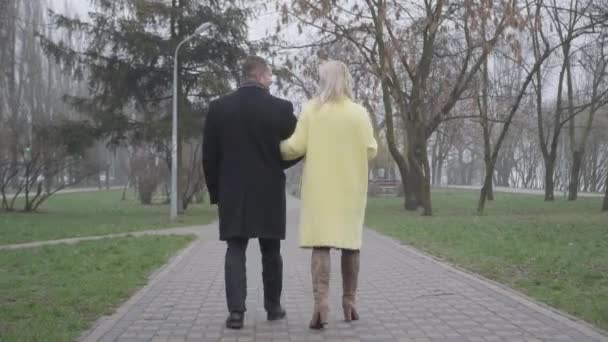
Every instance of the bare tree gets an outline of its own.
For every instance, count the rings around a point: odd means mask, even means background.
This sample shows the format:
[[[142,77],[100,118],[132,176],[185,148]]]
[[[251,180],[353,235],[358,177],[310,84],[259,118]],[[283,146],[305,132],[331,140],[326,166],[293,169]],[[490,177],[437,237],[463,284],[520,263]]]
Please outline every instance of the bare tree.
[[[492,185],[492,178],[497,158],[508,131],[513,121],[514,116],[517,112],[529,86],[538,70],[545,61],[551,54],[553,50],[549,47],[549,43],[545,41],[543,53],[535,62],[531,70],[526,71],[526,77],[522,84],[514,101],[504,119],[504,123],[490,155],[489,161],[486,165],[485,179],[481,190],[478,207],[478,213],[483,214],[487,198],[487,194],[490,190]],[[531,27],[537,27],[540,16],[540,6],[537,6],[535,20],[537,23]]]
[[[14,203],[18,194],[14,194],[12,200],[11,198],[9,202],[9,195],[8,191],[10,186],[16,183],[16,180],[19,174],[19,168],[12,161],[7,158],[3,158],[5,159],[0,159],[0,194],[2,197],[2,204],[0,208],[3,210],[9,210],[14,207]]]
[[[18,13],[20,5],[20,0],[3,0],[3,6],[4,12],[2,23],[2,53],[3,78],[2,97],[3,103],[1,112],[6,112],[2,126],[6,126],[4,134],[6,134],[9,144],[7,144],[7,152],[10,156],[9,158],[14,168],[17,162],[18,148],[14,142],[18,141],[19,102],[18,91],[19,82],[17,75],[17,57],[18,53],[17,38],[18,33],[17,26]]]
[[[446,118],[450,117],[451,111],[466,91],[491,51],[509,29],[514,30],[524,26],[525,18],[518,12],[517,1],[501,1],[497,4],[487,1],[478,2],[458,1],[454,2],[426,0],[421,2],[379,1],[366,0],[364,4],[353,4],[346,1],[302,1],[295,2],[291,7],[283,3],[282,7],[286,17],[295,17],[300,23],[317,30],[319,34],[318,45],[338,40],[348,42],[365,62],[366,69],[380,80],[386,125],[386,136],[389,149],[402,175],[406,209],[416,209],[422,206],[424,215],[432,215],[430,192],[431,172],[428,155],[428,140]],[[479,23],[485,19],[487,23],[487,37],[481,37]],[[438,70],[448,71],[440,76],[441,82],[433,82],[439,75]],[[398,134],[399,124],[405,133],[402,140]]]
[[[435,187],[441,185],[444,167],[448,156],[452,148],[457,135],[460,133],[460,127],[459,122],[455,121],[445,122],[440,129],[439,129],[434,133],[434,137],[431,149],[431,163],[432,183]]]
[[[482,130],[485,172],[491,172],[483,177],[499,178],[502,186],[507,186],[513,166],[513,152],[511,139],[505,138],[505,144],[508,148],[501,153],[495,161],[492,160],[492,150],[495,145],[496,133],[495,129],[498,129],[500,124],[506,124],[503,117],[505,111],[508,111],[515,97],[515,93],[522,79],[522,68],[520,67],[521,53],[519,42],[509,45],[499,45],[492,56],[493,72],[490,76],[487,60],[481,71],[480,80],[481,91],[476,103],[479,114],[479,121]],[[488,200],[494,200],[493,181],[490,181],[486,196]],[[508,53],[505,49],[513,50]],[[509,55],[507,59],[504,55]],[[514,57],[509,54],[514,54]]]
[[[96,135],[86,128],[86,124],[72,121],[74,112],[65,110],[62,97],[66,89],[65,79],[59,66],[43,54],[38,37],[42,30],[51,30],[46,24],[47,1],[2,0],[0,4],[0,41],[2,45],[0,52],[0,62],[2,66],[0,74],[0,189],[3,210],[15,210],[16,200],[20,195],[24,196],[24,211],[35,211],[44,201],[57,192],[84,179],[97,172],[93,162],[82,157]],[[73,174],[67,175],[70,169]]]
[[[9,18],[12,18],[12,14],[10,11],[11,7],[9,7],[9,0],[0,0],[0,45],[3,47],[0,51],[0,66],[4,67],[0,73],[0,153],[2,153],[4,148],[7,146],[5,129],[6,125],[5,118],[5,114],[7,111],[7,96],[8,84],[7,86],[8,73],[7,53],[9,50],[9,28],[11,25]]]
[[[513,131],[514,135],[511,139],[513,148],[513,163],[515,171],[512,180],[509,184],[510,186],[536,189],[540,187],[538,170],[539,172],[540,161],[541,155],[538,146],[538,140],[536,131],[533,127],[535,126],[536,119],[534,115],[534,108],[529,109],[524,112],[523,120],[514,124],[518,127]]]
[[[482,214],[484,210],[487,193],[491,187],[491,176],[501,145],[512,122],[513,117],[516,113],[526,93],[527,88],[536,76],[538,81],[538,77],[542,65],[547,60],[554,50],[561,48],[564,54],[565,61],[560,76],[560,85],[562,84],[564,73],[567,73],[571,79],[571,72],[569,71],[570,49],[572,42],[576,37],[586,33],[585,29],[581,30],[576,30],[576,20],[572,18],[567,35],[560,34],[560,42],[556,47],[551,47],[549,41],[543,33],[541,19],[542,21],[541,11],[543,7],[543,1],[541,0],[536,2],[534,12],[534,20],[529,27],[532,32],[535,53],[534,64],[530,70],[526,70],[527,75],[509,112],[504,122],[503,128],[494,147],[489,165],[492,169],[486,169],[486,177],[481,192],[478,208],[478,213]],[[577,113],[571,104],[567,121],[573,118]],[[576,9],[579,3],[569,10],[574,12],[575,19],[578,12]],[[558,108],[560,107],[561,99],[561,88],[558,95]],[[570,95],[573,92],[570,79],[568,89]],[[554,4],[553,12],[557,17],[557,5]],[[559,124],[562,125],[566,122],[561,120],[561,114],[559,117]],[[572,94],[569,98],[569,104],[573,103]],[[528,7],[529,14],[533,10]]]
[[[572,157],[572,165],[570,177],[568,200],[576,200],[578,196],[579,185],[581,176],[580,172],[585,157],[586,149],[591,131],[594,124],[594,120],[599,109],[604,105],[606,94],[605,85],[608,62],[606,51],[606,44],[607,36],[601,35],[592,46],[588,46],[581,52],[582,56],[581,60],[591,82],[590,86],[591,92],[588,111],[581,115],[585,120],[584,126],[579,136],[575,127],[576,118],[571,119],[569,128]]]
[[[588,20],[588,14],[592,1],[569,0],[569,6],[565,8],[559,5],[556,0],[552,0],[551,4],[545,7],[547,15],[551,20],[551,25],[557,32],[561,49],[562,59],[557,90],[557,103],[552,118],[547,117],[543,101],[544,80],[541,67],[537,71],[535,77],[536,106],[539,140],[545,168],[544,184],[545,190],[545,201],[554,201],[555,171],[559,148],[560,137],[563,127],[580,112],[574,107],[574,93],[572,75],[572,63],[571,58],[573,53],[572,49],[574,40],[581,36],[590,33],[594,24]],[[539,29],[532,31],[532,39],[535,58],[540,59],[543,40],[547,40],[546,33],[541,26]],[[568,100],[567,105],[563,105],[563,97],[564,81],[567,81],[567,94]],[[552,129],[547,132],[548,125],[552,125]]]
[[[200,196],[205,185],[201,159],[202,155],[202,141],[189,141],[184,144],[185,156],[189,157],[182,166],[187,169],[182,172],[185,178],[183,182],[184,186],[182,196],[183,209],[187,210],[188,206],[192,203],[195,196]]]
[[[585,174],[586,182],[590,185],[586,191],[593,192],[602,192],[603,188],[603,181],[608,175],[608,115],[606,115],[607,111],[605,109],[602,111],[604,115],[598,116],[596,122],[593,127],[589,144],[589,153],[587,153],[587,161],[588,165],[584,168],[586,170]]]
[[[161,166],[162,157],[163,155],[159,153],[154,149],[145,144],[141,144],[136,146],[132,146],[132,152],[130,160],[130,170],[132,171],[133,185],[137,190],[141,203],[145,205],[152,205],[153,197],[161,183],[162,179],[166,177],[168,173],[167,169]]]
[[[480,139],[477,132],[479,124],[463,120],[461,122],[461,133],[455,137],[452,151],[448,154],[447,163],[447,169],[448,185],[473,185],[473,181],[477,176],[477,172],[483,164],[483,150],[480,149],[478,143]]]

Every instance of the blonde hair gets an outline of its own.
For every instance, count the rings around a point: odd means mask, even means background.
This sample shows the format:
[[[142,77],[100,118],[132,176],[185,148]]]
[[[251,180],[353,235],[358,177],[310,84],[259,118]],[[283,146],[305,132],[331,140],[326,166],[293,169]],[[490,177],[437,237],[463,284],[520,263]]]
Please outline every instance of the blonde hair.
[[[320,81],[318,99],[320,104],[324,104],[345,96],[351,100],[353,96],[352,91],[352,77],[347,66],[343,62],[337,61],[327,61],[320,66],[319,71]]]

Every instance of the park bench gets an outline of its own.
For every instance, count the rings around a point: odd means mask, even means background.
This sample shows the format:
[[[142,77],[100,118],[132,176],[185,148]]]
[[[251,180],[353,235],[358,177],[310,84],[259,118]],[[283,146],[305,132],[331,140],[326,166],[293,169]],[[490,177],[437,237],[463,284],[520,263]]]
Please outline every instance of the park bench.
[[[399,192],[399,188],[401,185],[399,181],[394,179],[376,179],[374,180],[370,180],[369,185],[369,191],[370,195],[375,196],[397,196]]]

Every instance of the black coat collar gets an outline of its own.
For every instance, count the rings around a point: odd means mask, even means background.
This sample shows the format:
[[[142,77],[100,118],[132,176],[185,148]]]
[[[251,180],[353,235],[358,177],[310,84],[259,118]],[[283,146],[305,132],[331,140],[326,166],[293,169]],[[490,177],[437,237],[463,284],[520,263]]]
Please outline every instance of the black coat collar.
[[[243,82],[239,87],[239,89],[250,88],[255,88],[263,90],[266,92],[270,92],[268,91],[270,90],[263,85],[257,82],[253,81]]]

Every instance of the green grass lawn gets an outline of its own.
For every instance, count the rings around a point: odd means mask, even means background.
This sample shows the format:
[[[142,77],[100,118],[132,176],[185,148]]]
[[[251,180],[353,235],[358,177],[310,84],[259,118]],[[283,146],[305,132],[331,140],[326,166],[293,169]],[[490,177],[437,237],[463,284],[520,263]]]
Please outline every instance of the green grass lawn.
[[[50,198],[42,207],[39,213],[0,213],[0,245],[74,237],[99,235],[165,228],[170,227],[198,225],[210,223],[216,216],[215,209],[208,205],[199,205],[191,206],[184,215],[175,222],[169,221],[168,205],[158,205],[142,206],[131,193],[127,200],[121,201],[122,190],[80,193],[58,194]]]
[[[0,252],[0,341],[6,342],[19,341],[70,341],[75,339],[98,318],[103,315],[109,314],[146,282],[148,275],[166,262],[168,258],[191,241],[193,237],[183,236],[162,237],[120,238],[81,243],[76,245],[60,245],[21,250]]]
[[[600,212],[601,198],[581,198],[575,202],[557,201],[553,203],[545,203],[542,196],[496,193],[496,202],[488,203],[486,215],[482,217],[474,215],[479,193],[464,191],[438,191],[433,194],[435,217],[421,217],[414,213],[402,211],[402,199],[369,199],[367,221],[368,226],[427,252],[517,289],[529,295],[608,330],[608,214]]]

